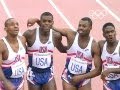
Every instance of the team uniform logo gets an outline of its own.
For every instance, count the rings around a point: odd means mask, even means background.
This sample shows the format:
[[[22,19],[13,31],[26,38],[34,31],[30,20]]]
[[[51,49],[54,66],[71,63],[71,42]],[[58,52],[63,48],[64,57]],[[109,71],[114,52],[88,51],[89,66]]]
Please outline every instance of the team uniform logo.
[[[87,67],[87,61],[83,61],[79,58],[71,58],[70,63],[69,61],[68,70],[71,72],[69,73],[76,74],[82,74],[86,73]]]
[[[51,54],[49,53],[40,53],[34,52],[33,55],[33,60],[32,61],[33,65],[32,63],[33,66],[38,68],[42,68],[42,69],[50,67],[51,63]]]
[[[12,77],[13,78],[17,78],[22,77],[25,73],[27,69],[26,65],[25,64],[24,60],[21,59],[20,55],[17,55],[15,59],[15,63],[11,66],[12,72],[11,78]]]

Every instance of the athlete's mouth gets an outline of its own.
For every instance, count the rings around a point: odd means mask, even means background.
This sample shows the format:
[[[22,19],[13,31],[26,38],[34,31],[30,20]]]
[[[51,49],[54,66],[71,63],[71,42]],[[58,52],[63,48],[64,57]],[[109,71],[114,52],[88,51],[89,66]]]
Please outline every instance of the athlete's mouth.
[[[84,31],[80,29],[78,31],[79,33],[83,33]]]

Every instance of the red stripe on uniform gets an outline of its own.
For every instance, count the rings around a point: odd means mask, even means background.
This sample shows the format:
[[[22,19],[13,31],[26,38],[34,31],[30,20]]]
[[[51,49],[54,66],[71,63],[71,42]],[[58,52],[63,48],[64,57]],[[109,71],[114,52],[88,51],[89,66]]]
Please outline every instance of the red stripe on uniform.
[[[27,50],[27,52],[36,52],[40,50],[38,50]]]
[[[71,54],[66,54],[69,56],[76,55],[76,53],[69,53]]]

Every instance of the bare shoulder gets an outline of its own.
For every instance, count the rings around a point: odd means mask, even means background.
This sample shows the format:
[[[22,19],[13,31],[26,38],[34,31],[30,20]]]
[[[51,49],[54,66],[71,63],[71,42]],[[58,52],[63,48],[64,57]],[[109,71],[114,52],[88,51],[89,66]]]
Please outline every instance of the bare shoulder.
[[[98,42],[94,39],[93,38],[92,45],[93,48],[97,46],[98,48]]]
[[[105,42],[105,40],[101,40],[98,42],[97,43],[94,39],[92,45],[92,53],[95,53],[100,54],[102,50],[103,46]]]
[[[93,40],[92,45],[92,52],[93,56],[96,52],[96,54],[100,54],[100,48],[98,42],[95,40]]]
[[[58,32],[53,30],[53,34],[54,38],[58,38],[62,36],[61,33]]]
[[[34,33],[36,28],[33,28],[35,29],[25,31],[23,34],[24,37],[27,38],[31,37]]]
[[[105,44],[103,43],[107,42],[105,40],[101,40],[97,42],[94,38],[93,40],[93,47],[94,45],[98,45],[101,46]]]
[[[26,43],[26,38],[23,36],[18,36],[21,41],[25,46]]]
[[[68,29],[68,35],[75,35],[76,33],[77,32],[71,29]]]
[[[53,30],[53,34],[55,38],[58,37],[56,38],[63,36],[61,33]],[[69,36],[75,36],[76,34],[76,32],[70,29],[70,31],[68,33]]]
[[[3,39],[0,39],[0,53],[4,52],[6,47],[5,43],[4,43]]]
[[[98,43],[101,49],[102,47],[103,49],[103,46],[106,41],[107,40],[101,40],[99,41],[98,42]]]

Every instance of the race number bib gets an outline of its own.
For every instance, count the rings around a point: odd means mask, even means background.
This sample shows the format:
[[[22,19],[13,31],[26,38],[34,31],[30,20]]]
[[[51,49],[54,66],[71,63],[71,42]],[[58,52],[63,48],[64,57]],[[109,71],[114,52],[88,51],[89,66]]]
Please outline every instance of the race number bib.
[[[11,66],[12,72],[11,78],[12,77],[13,78],[17,78],[22,77],[25,73],[27,69],[27,68],[24,61],[20,62],[22,61],[20,61]]]
[[[112,73],[111,73],[104,79],[109,80],[115,80],[120,79],[120,74]],[[104,70],[107,70],[109,68],[119,68],[119,66],[107,65],[109,66],[104,66]]]
[[[76,74],[82,74],[86,73],[87,67],[87,61],[83,61],[79,58],[71,58],[70,63],[69,61],[68,70],[71,72],[69,73]]]
[[[51,63],[51,54],[49,53],[38,53],[37,52],[33,53],[33,55],[32,66],[43,69],[50,67]]]

